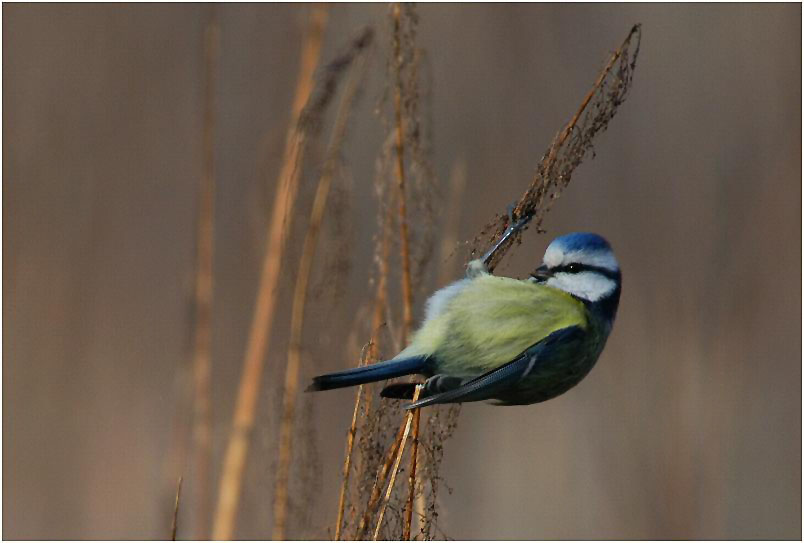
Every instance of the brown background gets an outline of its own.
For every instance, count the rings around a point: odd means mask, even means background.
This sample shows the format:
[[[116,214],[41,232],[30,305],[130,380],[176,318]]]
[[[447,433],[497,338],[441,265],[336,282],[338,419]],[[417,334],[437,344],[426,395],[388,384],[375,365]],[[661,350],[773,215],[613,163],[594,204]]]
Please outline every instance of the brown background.
[[[442,473],[453,492],[444,492],[440,528],[454,538],[801,538],[801,7],[797,5],[629,5],[420,6],[419,44],[429,53],[435,169],[441,186],[437,209],[444,209],[450,171],[462,161],[468,171],[458,238],[468,240],[522,191],[550,138],[574,110],[605,59],[634,22],[643,22],[644,37],[632,94],[545,223],[549,236],[573,230],[595,230],[610,238],[624,270],[624,290],[617,325],[598,366],[579,387],[552,402],[520,409],[465,405],[456,436],[447,443]],[[3,538],[167,538],[177,467],[173,451],[181,397],[175,391],[188,370],[197,182],[202,165],[203,33],[210,7],[187,5],[15,5],[3,5],[3,444]],[[263,238],[291,100],[307,6],[229,5],[218,7],[221,40],[218,103],[214,343],[215,477],[221,460],[251,313]],[[305,330],[307,374],[350,364],[345,345],[357,306],[365,300],[375,220],[372,175],[382,129],[371,110],[382,88],[387,33],[385,5],[332,6],[322,57],[330,60],[364,23],[377,27],[379,46],[345,154],[354,188],[349,204],[351,272],[340,300],[323,302]],[[247,539],[269,536],[278,399],[273,391],[284,359],[290,284],[286,278],[261,400],[237,536]],[[310,405],[319,482],[309,524],[291,523],[291,537],[325,537],[334,518],[345,431],[352,410],[351,391],[316,396]],[[530,233],[501,272],[521,277],[537,263],[549,237]],[[193,480],[186,480],[187,510],[193,509]],[[458,276],[461,254],[449,264]],[[318,267],[318,289],[327,283]],[[439,286],[430,275],[425,290]]]

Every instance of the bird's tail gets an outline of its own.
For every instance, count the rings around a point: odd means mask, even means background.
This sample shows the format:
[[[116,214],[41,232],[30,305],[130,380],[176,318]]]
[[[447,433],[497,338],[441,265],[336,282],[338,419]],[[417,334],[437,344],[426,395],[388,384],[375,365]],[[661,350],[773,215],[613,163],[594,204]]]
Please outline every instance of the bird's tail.
[[[339,372],[322,375],[313,378],[313,382],[306,391],[316,391],[333,389],[369,383],[412,374],[421,373],[427,366],[428,356],[417,356],[408,358],[391,360],[368,365]]]

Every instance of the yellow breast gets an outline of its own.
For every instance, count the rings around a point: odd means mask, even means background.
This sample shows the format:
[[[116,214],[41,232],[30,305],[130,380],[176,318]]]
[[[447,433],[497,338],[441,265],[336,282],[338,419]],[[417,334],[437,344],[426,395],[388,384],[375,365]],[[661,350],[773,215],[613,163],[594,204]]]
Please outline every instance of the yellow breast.
[[[563,291],[532,282],[483,274],[472,279],[463,281],[453,286],[449,296],[439,302],[439,310],[431,313],[414,336],[404,355],[431,354],[435,357],[439,372],[469,376],[488,371],[508,362],[554,331],[572,325],[587,327],[586,310],[582,303]]]

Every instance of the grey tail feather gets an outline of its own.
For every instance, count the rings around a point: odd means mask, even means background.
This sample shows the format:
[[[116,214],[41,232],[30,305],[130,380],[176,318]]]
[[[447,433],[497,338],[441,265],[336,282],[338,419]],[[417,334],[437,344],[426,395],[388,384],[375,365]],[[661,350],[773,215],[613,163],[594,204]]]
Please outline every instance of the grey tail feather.
[[[409,358],[386,361],[338,372],[313,377],[313,381],[305,391],[314,391],[327,390],[369,383],[412,374],[420,373],[428,367],[428,356],[418,356]]]

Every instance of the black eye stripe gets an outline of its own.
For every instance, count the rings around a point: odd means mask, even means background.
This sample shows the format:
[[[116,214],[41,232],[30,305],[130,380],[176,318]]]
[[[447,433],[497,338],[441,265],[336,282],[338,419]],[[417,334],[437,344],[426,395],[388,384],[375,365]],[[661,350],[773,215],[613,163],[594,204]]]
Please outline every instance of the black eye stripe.
[[[567,273],[574,274],[589,271],[598,273],[610,279],[617,281],[620,279],[620,271],[615,272],[605,268],[597,266],[578,263],[570,263],[572,264],[567,264],[553,268],[550,271],[554,273]]]

